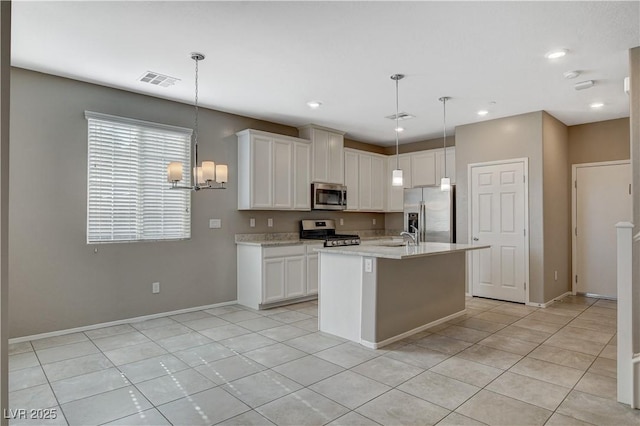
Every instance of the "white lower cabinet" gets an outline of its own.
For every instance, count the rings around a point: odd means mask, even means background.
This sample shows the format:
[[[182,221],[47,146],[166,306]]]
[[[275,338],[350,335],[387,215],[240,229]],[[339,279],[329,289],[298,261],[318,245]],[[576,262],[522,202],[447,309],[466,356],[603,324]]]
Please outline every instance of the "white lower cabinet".
[[[254,309],[259,309],[265,305],[296,299],[317,294],[318,279],[317,275],[318,255],[309,248],[316,245],[301,245],[269,247],[263,247],[259,245],[246,245],[238,244],[237,249],[237,279],[238,303]],[[310,269],[315,269],[315,275]]]

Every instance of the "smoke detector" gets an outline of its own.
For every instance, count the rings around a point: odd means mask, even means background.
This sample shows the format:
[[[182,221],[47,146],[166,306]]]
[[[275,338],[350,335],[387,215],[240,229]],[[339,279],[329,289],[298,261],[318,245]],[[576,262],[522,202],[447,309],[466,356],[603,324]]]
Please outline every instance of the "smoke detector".
[[[181,79],[177,79],[179,78],[172,77],[155,72],[152,71],[148,71],[140,77],[139,81],[162,87],[168,87],[173,85]]]
[[[401,112],[397,113],[397,118],[399,121],[411,119],[416,117],[415,116],[407,113],[405,112]],[[391,120],[396,120],[396,114],[393,114],[391,115],[384,117]]]
[[[574,87],[575,90],[582,90],[587,89],[593,86],[594,86],[595,82],[592,80],[588,80],[586,81],[580,82],[575,84]]]

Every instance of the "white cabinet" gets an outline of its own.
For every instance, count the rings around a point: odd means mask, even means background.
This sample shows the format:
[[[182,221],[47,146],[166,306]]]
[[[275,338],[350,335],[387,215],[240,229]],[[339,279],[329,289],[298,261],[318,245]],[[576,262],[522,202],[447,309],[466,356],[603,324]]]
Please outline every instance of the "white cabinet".
[[[299,133],[300,137],[311,141],[312,151],[312,166],[311,181],[316,182],[344,184],[344,159],[343,155],[344,141],[344,133],[342,132],[313,125],[308,125],[299,128]]]
[[[306,280],[307,287],[306,291],[307,295],[312,295],[318,293],[319,265],[319,254],[312,249],[322,247],[322,243],[317,245],[307,245],[306,268],[307,266],[307,282]]]
[[[301,139],[254,130],[248,129],[238,133],[238,210],[310,210],[310,162],[311,150],[309,141]]]
[[[411,158],[410,154],[400,154],[398,160],[395,155],[387,157],[387,174],[386,178],[387,182],[387,206],[386,211],[391,212],[402,212],[404,207],[403,205],[404,189],[412,187],[411,178]],[[392,186],[391,174],[398,166],[403,172],[403,186],[401,187]]]
[[[456,180],[455,153],[455,147],[446,147],[446,171],[447,177],[449,177],[451,181],[451,184],[455,184]],[[444,149],[439,149],[436,153],[436,171],[437,183],[439,184],[441,178],[445,177],[445,160]]]
[[[419,186],[436,185],[436,171],[435,150],[428,150],[411,154],[411,172],[412,186],[415,187]]]
[[[344,150],[344,167],[345,185],[347,188],[347,210],[357,210],[360,202],[359,199],[359,157],[357,151]]]
[[[283,302],[289,300],[298,300],[303,297],[316,295],[318,290],[318,255],[312,248],[302,244],[289,246],[263,247],[259,245],[248,245],[238,244],[237,249],[237,279],[238,303],[254,309],[259,309],[265,305]],[[311,245],[316,247],[321,245]]]
[[[384,211],[385,195],[386,186],[385,181],[386,161],[386,157],[382,155],[356,150],[344,149],[345,163],[345,183],[347,187],[347,210],[358,211]]]

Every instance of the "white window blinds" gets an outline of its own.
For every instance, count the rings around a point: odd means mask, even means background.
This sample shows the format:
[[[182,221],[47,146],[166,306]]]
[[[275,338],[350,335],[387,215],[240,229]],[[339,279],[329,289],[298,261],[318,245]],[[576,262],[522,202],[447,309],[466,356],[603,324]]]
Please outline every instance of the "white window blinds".
[[[191,190],[169,190],[166,172],[169,161],[180,161],[186,165],[190,164],[191,139],[192,129],[183,128],[113,116],[86,111],[85,116],[88,121],[88,194],[87,243],[183,239],[190,238],[190,212]],[[188,185],[190,173],[183,177]]]

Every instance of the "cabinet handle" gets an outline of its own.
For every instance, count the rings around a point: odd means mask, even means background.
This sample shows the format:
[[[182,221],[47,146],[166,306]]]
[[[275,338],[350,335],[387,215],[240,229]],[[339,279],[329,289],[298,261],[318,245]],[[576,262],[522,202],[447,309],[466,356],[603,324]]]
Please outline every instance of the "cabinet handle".
[[[473,237],[473,241],[479,241],[479,238],[475,237]]]

